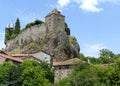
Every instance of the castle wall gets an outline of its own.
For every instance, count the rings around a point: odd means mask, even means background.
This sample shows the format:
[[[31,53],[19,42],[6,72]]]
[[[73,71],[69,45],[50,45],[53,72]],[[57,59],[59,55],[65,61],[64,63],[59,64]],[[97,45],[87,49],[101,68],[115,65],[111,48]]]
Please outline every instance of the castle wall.
[[[10,47],[13,49],[17,47],[18,45],[22,45],[24,42],[28,42],[32,40],[31,39],[35,41],[36,40],[37,40],[42,37],[45,37],[46,35],[46,27],[45,23],[37,25],[31,27],[24,31],[19,34],[16,38],[6,42],[6,48],[9,47]],[[14,47],[12,47],[12,46],[13,46]]]

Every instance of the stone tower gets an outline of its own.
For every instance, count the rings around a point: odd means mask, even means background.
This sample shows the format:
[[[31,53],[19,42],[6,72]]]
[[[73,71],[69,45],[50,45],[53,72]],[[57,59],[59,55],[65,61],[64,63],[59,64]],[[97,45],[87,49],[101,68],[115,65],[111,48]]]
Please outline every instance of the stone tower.
[[[9,32],[10,35],[13,31],[14,29],[14,27],[13,23],[9,23],[5,28],[5,39],[4,43],[6,44],[7,38],[6,40],[6,36]]]
[[[14,25],[11,23],[9,23],[5,28],[5,34],[9,32],[12,32],[14,28]]]
[[[48,14],[45,18],[45,22],[47,26],[49,31],[51,31],[55,29],[62,28],[64,29],[65,27],[65,16],[60,13],[61,12],[56,9],[53,9],[51,13]]]

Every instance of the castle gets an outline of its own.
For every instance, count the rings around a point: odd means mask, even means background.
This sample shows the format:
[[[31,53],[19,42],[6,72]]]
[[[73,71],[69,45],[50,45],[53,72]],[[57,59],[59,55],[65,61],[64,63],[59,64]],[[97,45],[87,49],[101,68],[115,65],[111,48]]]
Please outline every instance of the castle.
[[[60,13],[61,12],[56,9],[56,8],[54,9],[53,9],[51,13],[49,13],[46,17],[45,15],[45,19],[46,29],[50,31],[51,31],[59,27],[61,28],[65,28],[65,16]],[[9,31],[11,33],[14,29],[14,25],[11,23],[10,23],[6,26],[5,30],[5,34],[7,34]]]
[[[23,53],[27,54],[37,52],[41,50],[45,51],[46,52],[55,57],[54,60],[57,61],[63,61],[64,59],[78,57],[80,49],[76,39],[75,37],[70,36],[70,31],[65,22],[65,16],[61,14],[61,12],[56,9],[53,9],[52,12],[48,13],[45,17],[45,22],[40,23],[42,24],[37,24],[29,27],[25,30],[20,33],[16,38],[8,40],[5,39],[6,49],[6,51],[12,53],[12,54],[19,53]],[[8,32],[12,32],[14,29],[14,25],[10,24],[6,27],[5,34],[7,34]]]
[[[10,32],[12,32],[14,28],[14,25],[11,23],[9,23],[5,28],[5,33]]]
[[[79,56],[79,54],[80,48],[76,38],[72,36],[70,36],[70,31],[65,22],[65,16],[60,13],[61,12],[56,9],[53,9],[52,12],[51,12],[45,16],[45,22],[43,22],[40,24],[38,24],[31,26],[19,34],[16,38],[9,40],[5,40],[6,48],[6,52],[10,53],[12,56],[12,54],[17,55],[15,54],[20,55],[28,54],[32,55],[38,59],[48,60],[49,63],[50,61],[53,65],[55,69],[55,81],[58,81],[60,77],[61,78],[67,77],[71,70],[73,64],[79,61],[80,60],[75,58]],[[11,33],[14,29],[14,25],[12,24],[8,24],[5,30],[6,35],[9,31]]]

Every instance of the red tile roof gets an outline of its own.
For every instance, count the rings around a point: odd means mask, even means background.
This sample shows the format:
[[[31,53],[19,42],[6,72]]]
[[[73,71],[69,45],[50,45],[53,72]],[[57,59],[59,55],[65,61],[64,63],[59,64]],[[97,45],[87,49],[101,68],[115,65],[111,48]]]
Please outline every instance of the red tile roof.
[[[12,60],[18,62],[23,62],[23,60],[19,58],[14,58],[14,57],[3,54],[0,54],[1,57]]]
[[[81,59],[75,58],[61,62],[53,62],[53,66],[63,66],[68,65],[72,65],[81,61],[79,60]]]
[[[15,56],[20,56],[24,57],[31,56],[30,54],[14,54],[10,55],[14,57]]]
[[[19,57],[17,58],[22,57],[21,59],[24,60],[29,58],[33,58],[34,59],[39,60],[39,59],[30,54],[13,54],[10,56],[15,57]]]
[[[3,54],[7,55],[7,53],[1,50],[0,49],[0,53]]]

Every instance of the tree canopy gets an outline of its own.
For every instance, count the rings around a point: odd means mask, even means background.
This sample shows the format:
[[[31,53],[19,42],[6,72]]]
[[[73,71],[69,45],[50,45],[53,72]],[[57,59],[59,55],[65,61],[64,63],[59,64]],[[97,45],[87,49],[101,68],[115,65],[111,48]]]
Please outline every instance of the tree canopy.
[[[43,62],[39,62],[32,60],[27,60],[25,61],[21,64],[17,66],[16,66],[11,63],[5,63],[1,65],[0,66],[0,86],[5,86],[3,85],[8,86],[52,86],[52,82],[53,84],[54,79],[53,75],[54,76],[53,72],[49,66],[46,62],[42,63]],[[45,65],[43,66],[40,65]],[[53,81],[50,81],[52,80],[53,80]]]

